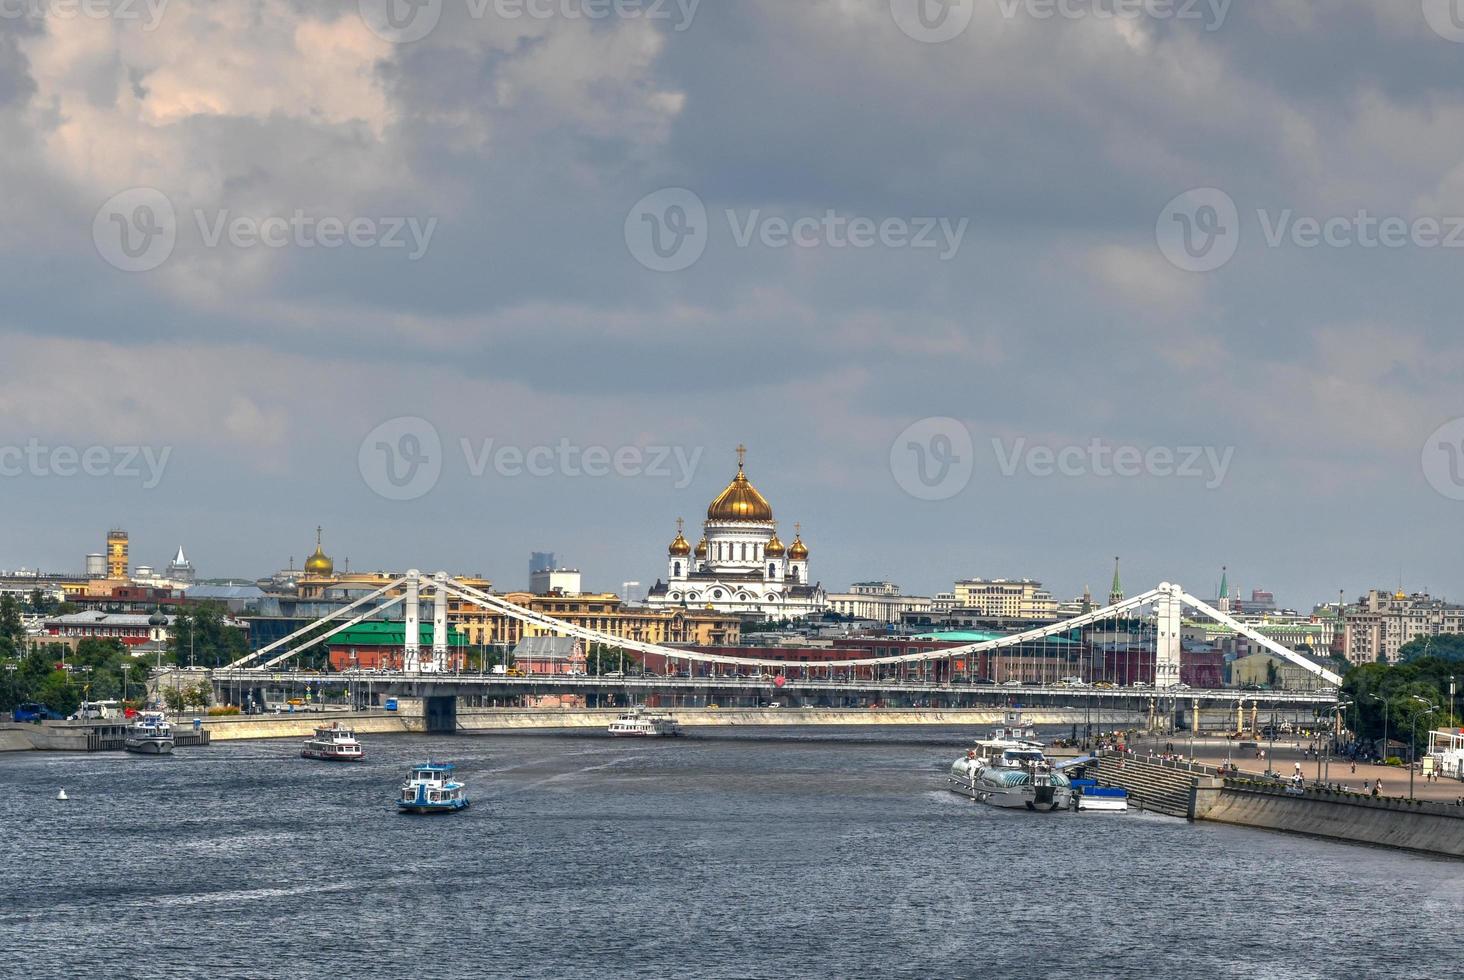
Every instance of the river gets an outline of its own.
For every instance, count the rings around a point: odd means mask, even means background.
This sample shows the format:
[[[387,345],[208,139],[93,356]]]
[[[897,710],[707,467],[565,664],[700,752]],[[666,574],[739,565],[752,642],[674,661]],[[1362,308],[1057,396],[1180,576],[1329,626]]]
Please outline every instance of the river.
[[[367,738],[368,761],[347,766],[301,760],[295,741],[222,744],[163,757],[13,753],[0,757],[0,975],[33,977],[942,977],[1445,977],[1461,971],[1464,864],[1397,852],[1140,814],[1037,814],[994,810],[946,792],[943,773],[966,738],[957,730],[805,730],[791,728],[702,732],[681,740],[648,742],[559,734]],[[456,762],[474,801],[469,811],[446,817],[401,817],[390,805],[406,767],[429,758]]]

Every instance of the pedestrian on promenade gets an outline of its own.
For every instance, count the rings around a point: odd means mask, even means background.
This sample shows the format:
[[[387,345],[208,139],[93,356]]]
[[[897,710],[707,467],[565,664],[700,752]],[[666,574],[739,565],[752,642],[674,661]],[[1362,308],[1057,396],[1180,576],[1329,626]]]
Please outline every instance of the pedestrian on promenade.
[[[1350,769],[1351,774],[1356,774],[1356,764],[1355,759],[1351,764],[1351,771]]]

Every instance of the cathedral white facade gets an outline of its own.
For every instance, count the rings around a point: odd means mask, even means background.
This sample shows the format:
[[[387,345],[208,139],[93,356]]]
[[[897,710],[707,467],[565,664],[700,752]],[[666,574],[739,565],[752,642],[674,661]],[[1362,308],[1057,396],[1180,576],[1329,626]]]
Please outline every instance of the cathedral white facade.
[[[739,447],[738,472],[730,484],[708,507],[702,538],[693,549],[685,537],[679,519],[676,537],[668,548],[667,581],[656,581],[646,600],[652,608],[687,607],[761,616],[771,619],[796,619],[824,611],[829,605],[824,589],[809,580],[809,552],[799,533],[786,547],[779,537],[771,506],[747,478],[744,471],[744,449]]]

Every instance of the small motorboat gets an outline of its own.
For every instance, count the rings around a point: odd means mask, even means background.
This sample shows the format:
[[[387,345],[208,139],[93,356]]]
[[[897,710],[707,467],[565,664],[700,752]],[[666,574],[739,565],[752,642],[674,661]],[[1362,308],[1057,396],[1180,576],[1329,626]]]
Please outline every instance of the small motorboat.
[[[61,788],[56,797],[57,801],[65,801],[69,799],[69,798],[64,788]]]
[[[451,763],[429,763],[413,767],[401,788],[397,803],[399,812],[417,814],[450,813],[467,808],[469,804],[464,784],[453,779],[452,774],[454,767]]]
[[[337,722],[331,725],[317,727],[314,736],[302,744],[301,757],[330,761],[362,761],[364,757],[363,749],[351,729]]]
[[[149,711],[140,715],[128,729],[124,742],[124,750],[135,753],[160,755],[172,753],[175,744],[172,727],[161,711]]]
[[[1121,787],[1109,787],[1099,786],[1093,779],[1073,779],[1072,786],[1075,794],[1075,806],[1078,811],[1126,812],[1128,808],[1127,791]]]

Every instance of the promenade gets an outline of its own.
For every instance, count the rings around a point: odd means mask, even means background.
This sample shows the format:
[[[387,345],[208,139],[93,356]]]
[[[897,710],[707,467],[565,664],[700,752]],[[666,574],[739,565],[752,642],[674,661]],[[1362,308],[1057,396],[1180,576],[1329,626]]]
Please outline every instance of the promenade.
[[[1288,778],[1295,772],[1295,765],[1300,762],[1304,779],[1309,785],[1318,779],[1317,760],[1302,751],[1309,741],[1288,736],[1275,742],[1273,755],[1269,740],[1211,738],[1195,738],[1193,754],[1194,760],[1203,765],[1218,766],[1228,761],[1239,767],[1243,775],[1259,778],[1270,768]],[[1334,758],[1329,765],[1323,760],[1322,781],[1341,785],[1355,792],[1361,792],[1365,781],[1370,784],[1382,779],[1381,796],[1405,798],[1410,793],[1408,768],[1357,763],[1355,767],[1347,758]],[[1464,793],[1464,782],[1442,777],[1436,782],[1427,782],[1420,771],[1414,777],[1414,796],[1419,799],[1453,804]],[[1130,746],[1141,755],[1162,753],[1167,743],[1187,760],[1191,758],[1191,740],[1182,732],[1172,736],[1141,736]],[[1255,749],[1240,748],[1242,741],[1254,742],[1267,752],[1267,760],[1257,759]]]

